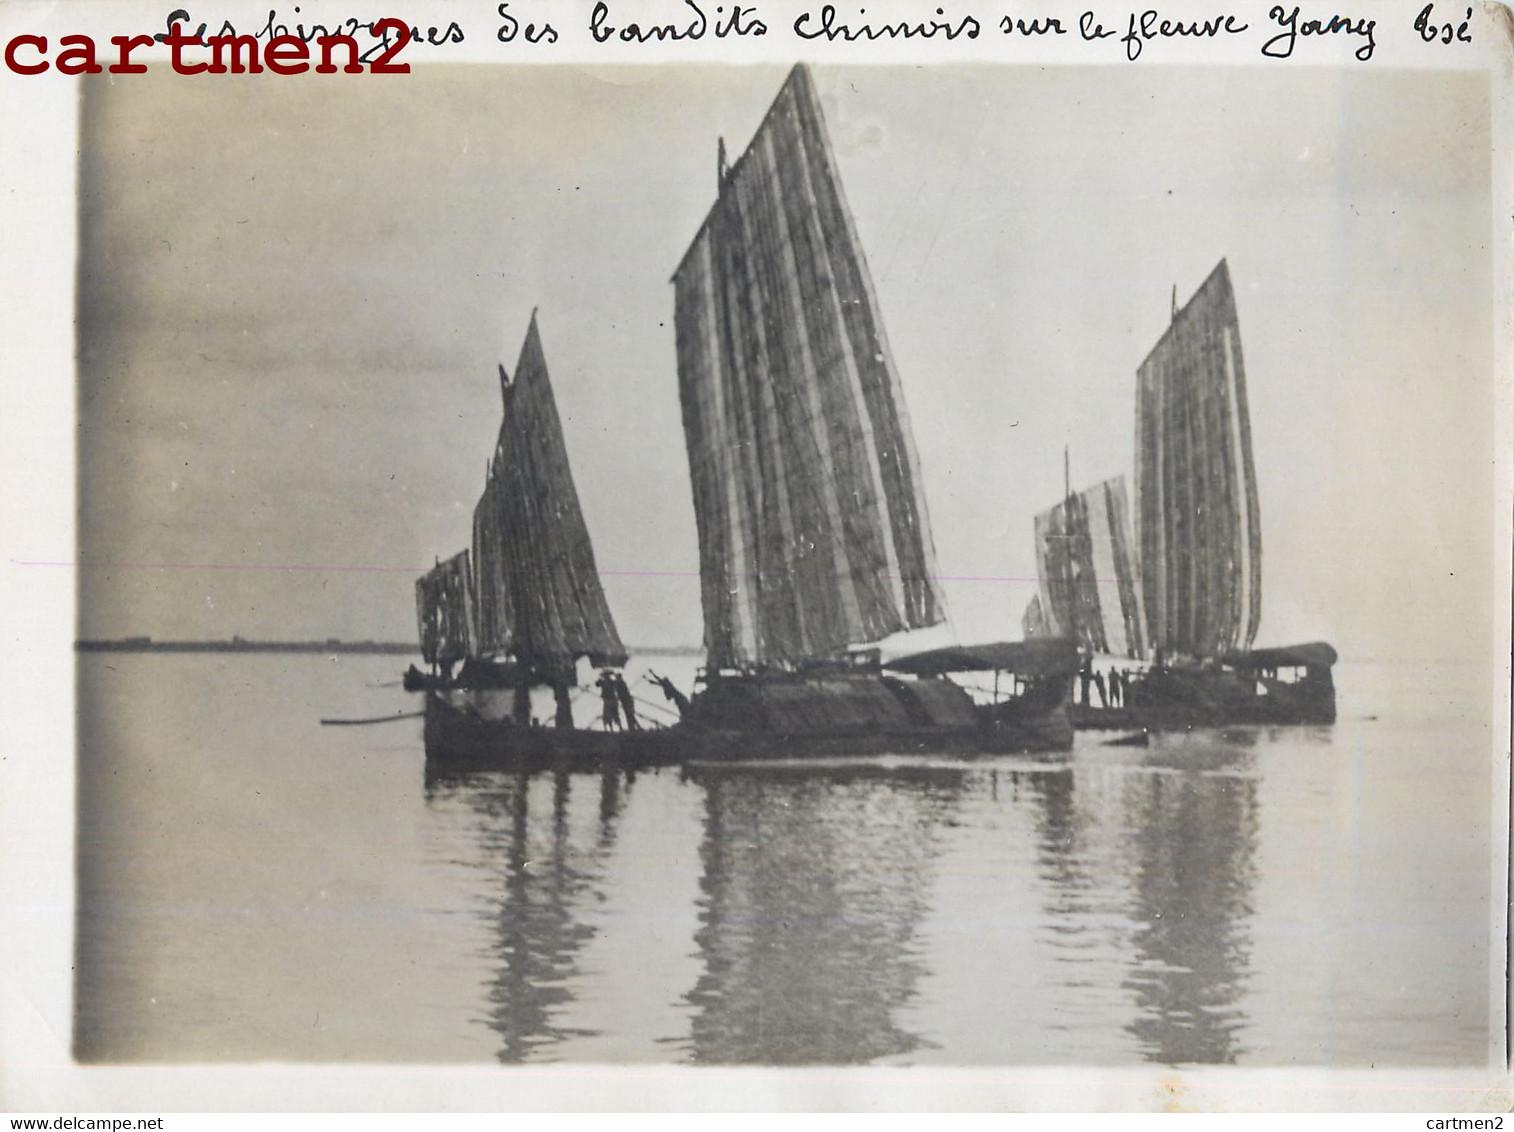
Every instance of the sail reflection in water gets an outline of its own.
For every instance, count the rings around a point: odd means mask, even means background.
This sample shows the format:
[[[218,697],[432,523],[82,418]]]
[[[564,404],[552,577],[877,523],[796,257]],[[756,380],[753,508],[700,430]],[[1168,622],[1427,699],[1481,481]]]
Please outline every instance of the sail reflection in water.
[[[580,974],[580,955],[596,932],[582,913],[603,899],[604,868],[615,844],[615,825],[622,799],[620,772],[612,770],[601,776],[494,774],[431,778],[427,795],[432,804],[463,801],[483,819],[478,841],[484,865],[500,874],[502,884],[491,900],[494,976],[487,990],[488,1025],[504,1039],[497,1056],[504,1062],[532,1061],[566,1040],[591,1036],[595,1031],[564,1025],[559,1017],[574,997],[573,986]],[[572,792],[598,787],[597,821],[585,829],[586,807],[569,812]]]
[[[923,1040],[898,1026],[895,1011],[913,995],[924,965],[915,934],[930,907],[938,840],[956,807],[965,774],[952,768],[714,769],[692,772],[707,793],[698,943],[704,970],[687,999],[697,1010],[691,1024],[695,1061],[778,1065],[869,1061],[915,1050]]]
[[[1248,972],[1258,806],[1249,752],[1231,740],[1208,753],[1209,769],[1194,772],[1191,750],[1184,770],[1132,776],[1125,794],[1134,873],[1134,964],[1125,984],[1134,994],[1139,1014],[1129,1027],[1147,1059],[1164,1064],[1232,1064],[1244,1052],[1238,1034],[1247,1022],[1241,1005]]]
[[[942,993],[936,935],[972,921],[982,932],[974,961],[999,1026],[1106,1026],[1125,1054],[1164,1064],[1226,1064],[1242,1058],[1259,803],[1243,734],[1220,740],[1190,738],[1126,755],[997,769],[939,764],[691,767],[674,788],[702,795],[703,835],[698,851],[697,922],[664,943],[691,957],[690,982],[662,987],[681,1007],[682,1025],[647,1036],[669,1057],[705,1063],[792,1065],[928,1060],[945,1033],[927,1000]],[[637,779],[620,771],[601,774],[432,776],[426,793],[431,807],[464,813],[474,827],[464,866],[492,874],[482,887],[487,955],[482,1022],[504,1039],[497,1055],[505,1063],[573,1057],[616,1039],[603,1030],[606,992],[590,947],[611,945],[618,978],[626,978],[624,947],[595,937],[626,928],[606,911],[613,885],[619,825]],[[999,826],[1008,841],[992,847],[961,831]],[[969,902],[962,910],[941,906],[945,879]],[[1042,909],[1023,918],[1002,909],[1016,904],[1022,892]],[[639,978],[651,974],[652,956],[633,961]],[[1026,985],[1025,963],[1042,974]]]
[[[1333,1048],[1356,1058],[1428,1056],[1465,1063],[1486,1019],[1473,1010],[1424,1039],[1430,991],[1446,988],[1468,1002],[1474,976],[1439,975],[1435,960],[1465,935],[1384,937],[1380,925],[1402,923],[1402,858],[1364,858],[1361,832],[1339,833],[1333,815],[1355,781],[1331,731],[1245,729],[1155,738],[1147,749],[1080,745],[1068,756],[956,762],[888,758],[871,764],[765,763],[643,773],[432,776],[426,794],[425,837],[436,853],[424,876],[445,878],[447,947],[425,954],[451,986],[472,985],[453,1018],[503,1062],[689,1062],[707,1064],[1274,1065]],[[1372,844],[1398,848],[1380,821]],[[1378,888],[1355,897],[1368,866]],[[1393,963],[1393,987],[1379,976]]]

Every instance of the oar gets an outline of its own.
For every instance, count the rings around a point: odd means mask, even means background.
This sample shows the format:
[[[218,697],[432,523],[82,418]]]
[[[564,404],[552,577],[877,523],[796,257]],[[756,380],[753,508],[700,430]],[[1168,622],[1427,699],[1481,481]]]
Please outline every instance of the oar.
[[[423,710],[386,716],[358,719],[321,719],[320,724],[324,726],[347,726],[379,724],[424,716]]]

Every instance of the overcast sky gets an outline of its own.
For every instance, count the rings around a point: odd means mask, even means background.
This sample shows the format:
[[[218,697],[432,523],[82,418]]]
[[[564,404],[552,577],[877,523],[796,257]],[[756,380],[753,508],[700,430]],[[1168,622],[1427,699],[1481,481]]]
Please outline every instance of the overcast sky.
[[[81,636],[413,638],[413,575],[464,546],[501,414],[496,362],[511,368],[535,306],[581,499],[621,635],[631,644],[700,642],[697,547],[676,385],[670,276],[714,197],[717,135],[739,153],[784,77],[781,68],[416,67],[409,77],[189,82],[167,74],[86,83],[81,131],[80,348],[81,549],[82,570]],[[1254,68],[818,68],[816,80],[913,419],[953,632],[964,641],[1019,636],[1019,615],[1035,588],[1032,516],[1061,498],[1063,444],[1070,445],[1074,486],[1131,471],[1134,371],[1167,325],[1173,284],[1182,303],[1225,256],[1236,288],[1262,510],[1265,594],[1259,644],[1329,638],[1348,656],[1486,657],[1493,581],[1493,332],[1488,82],[1483,75]]]

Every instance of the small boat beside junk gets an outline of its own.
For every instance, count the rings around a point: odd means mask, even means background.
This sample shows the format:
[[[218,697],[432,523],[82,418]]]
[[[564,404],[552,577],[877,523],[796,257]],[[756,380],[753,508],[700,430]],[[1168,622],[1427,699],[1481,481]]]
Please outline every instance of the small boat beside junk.
[[[1334,648],[1323,642],[1253,650],[1260,622],[1262,589],[1261,524],[1236,305],[1227,264],[1222,260],[1186,306],[1173,309],[1171,324],[1137,372],[1135,507],[1127,506],[1123,476],[1073,494],[1034,520],[1040,588],[1024,615],[1027,637],[1069,639],[1081,653],[1072,717],[1077,728],[1164,730],[1237,724],[1327,724],[1335,722]]]
[[[475,690],[515,687],[517,668],[513,661],[475,656],[471,645],[476,635],[475,584],[469,550],[464,550],[444,562],[440,561],[416,583],[417,618],[422,655],[429,672],[410,665],[403,677],[404,689],[413,692],[458,688]]]
[[[508,657],[516,668],[511,693],[450,688],[427,691],[425,732],[428,758],[500,765],[707,762],[921,753],[972,754],[1070,748],[1069,701],[1078,658],[1071,641],[1011,642],[940,649],[884,661],[880,642],[945,620],[924,493],[900,381],[809,72],[802,64],[791,71],[745,152],[729,167],[719,144],[717,199],[673,275],[678,382],[697,525],[706,664],[689,695],[658,679],[681,719],[671,726],[616,732],[574,728],[570,706],[577,661],[619,668],[626,660],[594,566],[533,321],[513,383],[505,383],[505,423],[475,519],[472,551],[441,563],[417,586],[423,644],[433,665]],[[531,720],[530,686],[552,687],[558,707],[552,720]]]

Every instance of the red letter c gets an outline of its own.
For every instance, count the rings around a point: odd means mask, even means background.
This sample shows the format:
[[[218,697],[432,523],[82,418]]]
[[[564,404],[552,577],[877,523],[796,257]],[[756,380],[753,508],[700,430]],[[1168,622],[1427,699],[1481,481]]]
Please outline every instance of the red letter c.
[[[45,53],[47,49],[47,37],[28,35],[18,35],[9,41],[4,52],[4,60],[9,70],[22,75],[33,75],[45,72],[50,67],[45,57],[41,62],[31,65],[19,64],[15,58],[17,47],[23,44],[29,44],[35,47],[39,53]]]

